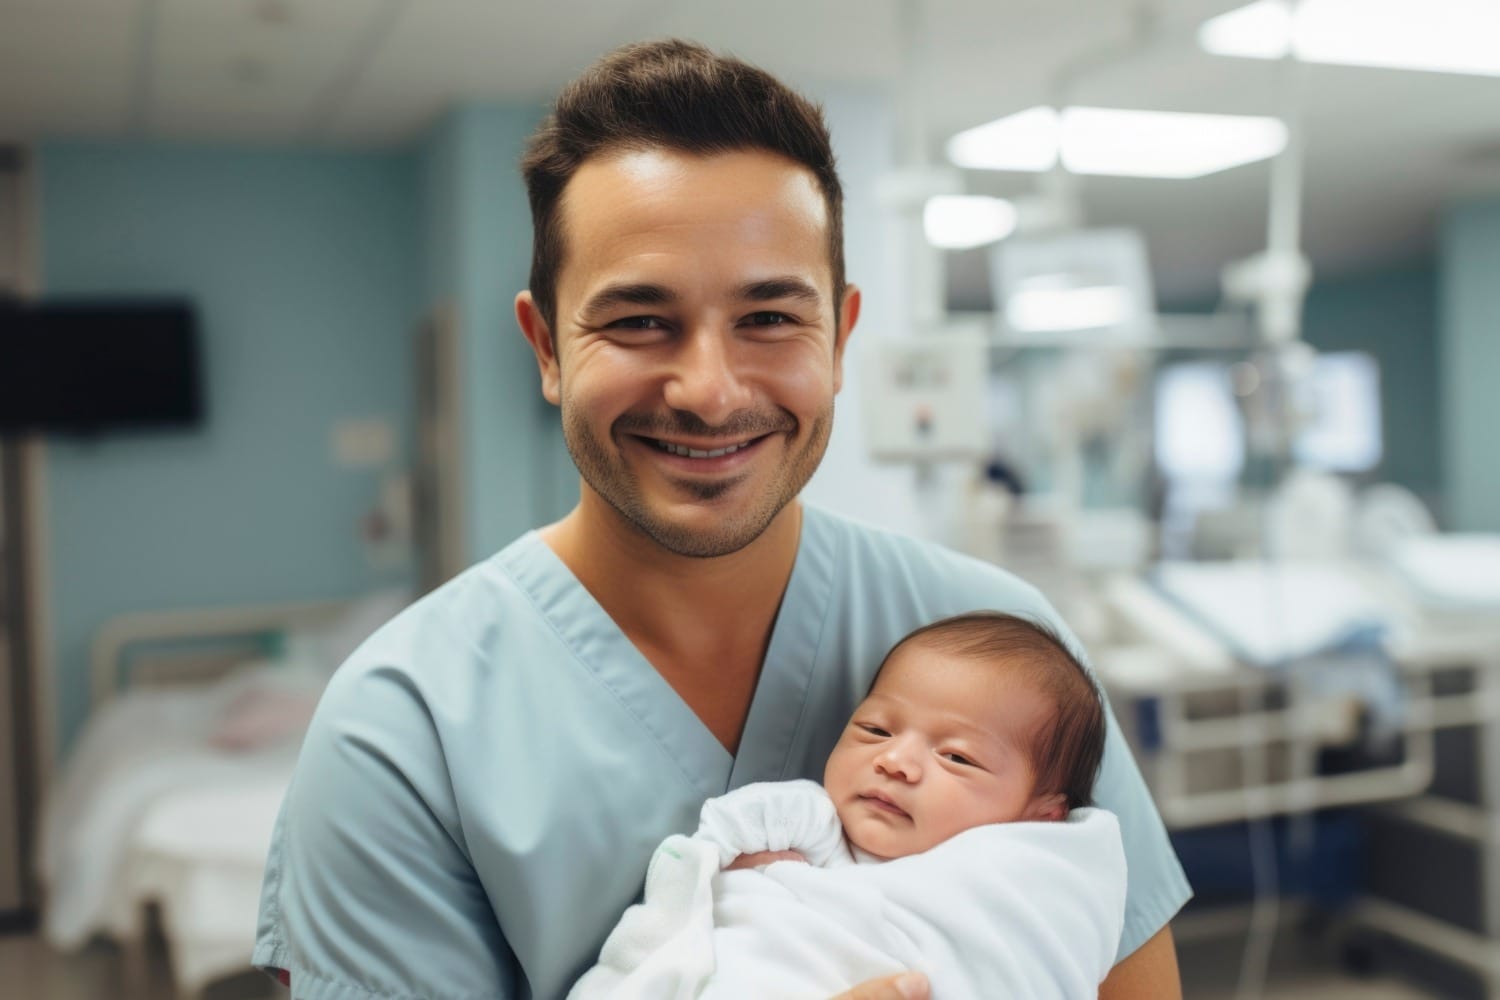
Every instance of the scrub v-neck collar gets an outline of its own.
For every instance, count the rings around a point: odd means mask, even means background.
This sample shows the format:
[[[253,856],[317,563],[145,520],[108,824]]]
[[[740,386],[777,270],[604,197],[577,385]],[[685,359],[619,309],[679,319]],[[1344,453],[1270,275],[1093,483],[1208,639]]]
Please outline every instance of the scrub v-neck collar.
[[[775,622],[737,752],[733,757],[535,531],[529,532],[499,554],[504,571],[528,596],[543,618],[583,665],[605,687],[671,757],[700,797],[707,798],[755,781],[776,780],[786,776],[795,734],[801,722],[833,587],[835,535],[822,512],[805,504],[797,555]]]

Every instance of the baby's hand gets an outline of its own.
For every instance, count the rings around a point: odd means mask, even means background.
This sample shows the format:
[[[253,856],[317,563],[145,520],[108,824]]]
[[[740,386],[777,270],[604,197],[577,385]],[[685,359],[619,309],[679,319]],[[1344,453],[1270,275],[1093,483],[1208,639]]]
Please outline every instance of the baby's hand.
[[[791,850],[765,851],[741,855],[725,867],[725,871],[762,867],[778,861],[794,861],[806,863],[806,858],[799,852]]]

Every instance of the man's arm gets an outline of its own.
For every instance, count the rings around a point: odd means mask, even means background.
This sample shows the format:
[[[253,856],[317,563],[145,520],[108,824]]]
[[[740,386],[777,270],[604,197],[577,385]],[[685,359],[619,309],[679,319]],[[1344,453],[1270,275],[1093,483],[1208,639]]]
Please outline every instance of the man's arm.
[[[268,869],[254,962],[258,967],[288,971],[293,997],[320,1000],[336,996],[368,998],[455,995],[501,999],[517,996],[515,964],[483,887],[463,848],[457,806],[429,710],[403,672],[390,668],[346,669],[332,681],[308,733],[284,804]]]
[[[1099,1000],[1181,1000],[1182,994],[1174,942],[1169,926],[1164,928],[1115,966],[1099,988]]]

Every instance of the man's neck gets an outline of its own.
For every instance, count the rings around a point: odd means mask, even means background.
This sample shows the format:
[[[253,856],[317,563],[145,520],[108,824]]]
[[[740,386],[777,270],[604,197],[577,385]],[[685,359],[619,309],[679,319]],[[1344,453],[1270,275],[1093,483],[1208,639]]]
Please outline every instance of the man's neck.
[[[539,532],[544,540],[626,633],[641,629],[656,642],[666,642],[687,623],[743,634],[745,627],[755,621],[767,638],[795,560],[800,536],[801,508],[796,500],[781,511],[761,535],[744,548],[724,556],[699,559],[670,552],[626,520],[585,486],[582,501],[569,515]]]
[[[799,502],[788,504],[757,539],[737,552],[713,558],[688,557],[669,552],[618,514],[584,485],[582,501],[567,517],[540,531],[541,536],[627,636],[731,752],[735,751],[776,616],[797,555],[802,515]]]

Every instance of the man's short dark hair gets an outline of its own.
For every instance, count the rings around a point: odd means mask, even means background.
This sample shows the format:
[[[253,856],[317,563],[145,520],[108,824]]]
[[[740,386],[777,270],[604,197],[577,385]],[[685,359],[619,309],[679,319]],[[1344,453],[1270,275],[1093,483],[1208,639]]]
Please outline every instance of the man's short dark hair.
[[[521,163],[530,203],[534,230],[530,291],[549,330],[556,336],[556,280],[566,254],[566,235],[562,230],[559,207],[565,187],[578,168],[591,157],[622,150],[662,148],[703,155],[759,149],[784,156],[813,172],[826,202],[834,313],[837,317],[845,286],[842,226],[842,194],[828,131],[819,106],[791,90],[764,70],[690,42],[675,39],[624,46],[609,53],[562,90],[550,114],[531,136]]]
[[[915,643],[966,658],[1005,664],[1006,669],[1021,669],[1026,679],[1038,685],[1053,707],[1052,715],[1038,726],[1030,741],[1030,759],[1036,778],[1035,795],[1064,794],[1069,809],[1092,805],[1092,790],[1101,763],[1105,739],[1105,720],[1102,695],[1089,673],[1054,630],[1044,624],[1002,612],[977,611],[940,620],[911,632],[887,654],[886,663],[899,648]]]

